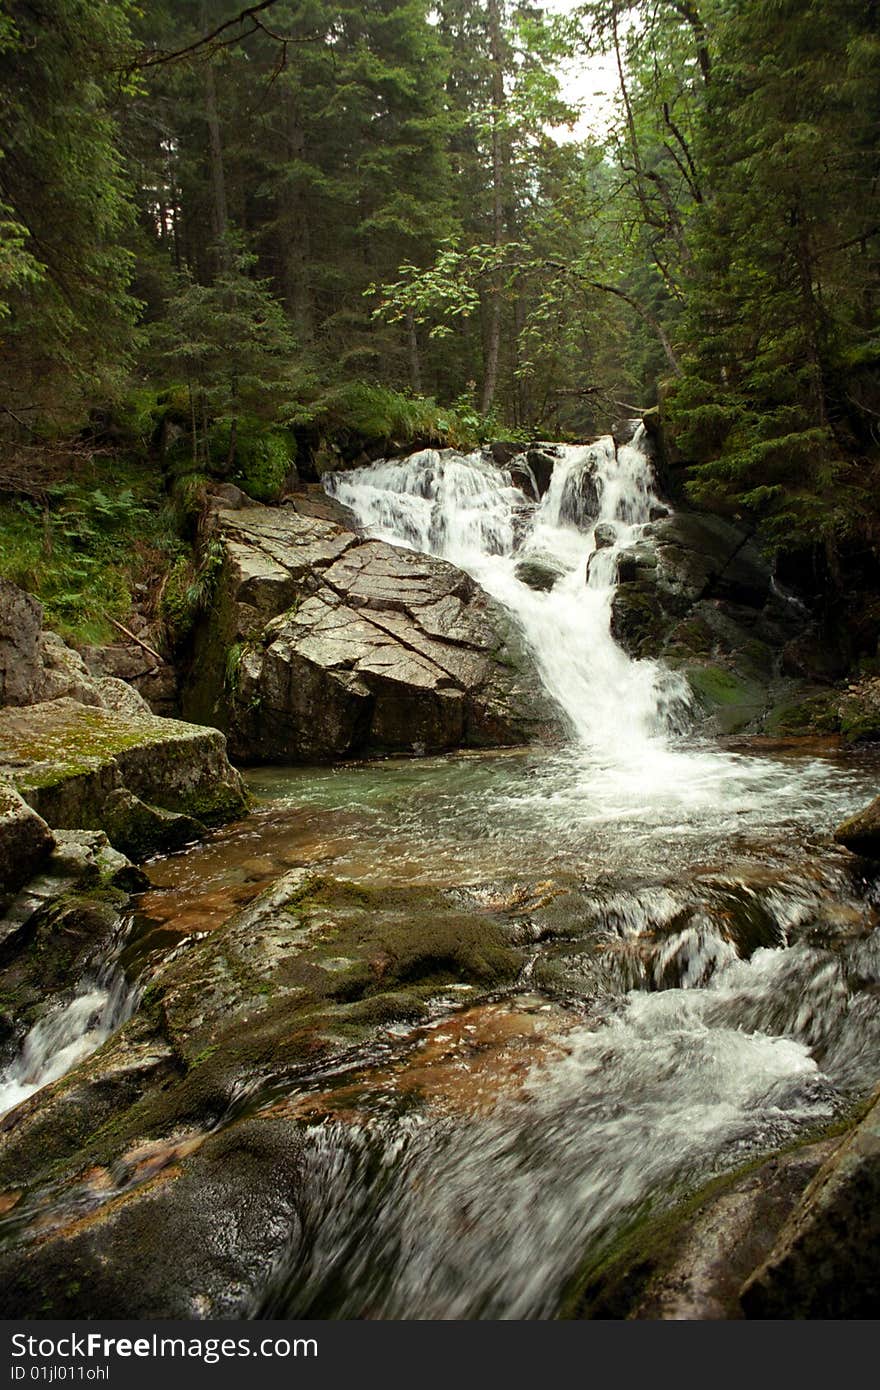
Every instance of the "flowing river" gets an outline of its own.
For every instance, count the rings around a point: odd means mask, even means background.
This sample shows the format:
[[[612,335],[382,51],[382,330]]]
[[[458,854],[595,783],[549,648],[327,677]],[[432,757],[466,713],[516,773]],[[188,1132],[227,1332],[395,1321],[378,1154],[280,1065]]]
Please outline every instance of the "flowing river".
[[[873,891],[828,836],[839,819],[875,794],[875,756],[833,749],[725,748],[696,734],[685,680],[654,662],[632,660],[613,642],[609,626],[618,552],[642,537],[658,500],[641,429],[628,446],[561,447],[547,495],[531,501],[484,456],[431,451],[328,479],[328,491],[354,511],[368,535],[445,558],[468,572],[515,615],[571,731],[565,748],[428,757],[316,769],[259,769],[248,776],[260,807],[248,822],[151,868],[154,890],[140,902],[141,929],[154,950],[213,927],[286,869],[302,864],[379,888],[415,884],[458,888],[467,899],[576,891],[583,906],[577,934],[562,932],[540,965],[566,984],[551,997],[542,987],[537,948],[514,991],[472,1009],[447,988],[428,1024],[392,1026],[381,1051],[332,1080],[283,1098],[303,1126],[305,1178],[297,1225],[239,1303],[241,1316],[425,1318],[552,1318],[585,1257],[594,1260],[648,1202],[670,1203],[709,1179],[825,1127],[875,1085],[880,1067],[880,945]],[[551,589],[539,592],[521,581],[516,568],[531,559],[560,573]],[[84,992],[76,1004],[101,1042],[111,1007]],[[46,1029],[30,1046],[52,1050]],[[31,1086],[23,1073],[5,1086]]]

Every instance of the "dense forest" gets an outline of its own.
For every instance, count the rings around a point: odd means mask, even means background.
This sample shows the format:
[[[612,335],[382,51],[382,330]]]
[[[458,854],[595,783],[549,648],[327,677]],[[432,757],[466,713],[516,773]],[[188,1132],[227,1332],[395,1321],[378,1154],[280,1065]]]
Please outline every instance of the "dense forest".
[[[2,157],[0,161],[4,573],[40,593],[55,621],[72,636],[107,635],[106,615],[124,618],[137,580],[171,572],[167,621],[197,580],[186,532],[205,476],[234,477],[262,498],[276,497],[297,455],[302,476],[410,441],[587,437],[660,403],[670,486],[686,490],[692,502],[752,520],[802,585],[828,596],[873,583],[880,511],[880,342],[877,337],[880,20],[875,3],[727,0],[587,4],[545,9],[495,0],[377,0],[369,5],[277,0],[242,8],[226,0],[136,6],[125,0],[4,0],[0,22]],[[603,139],[579,140],[564,90],[600,54],[618,75],[618,93]],[[127,539],[136,532],[142,553],[133,571]],[[852,655],[872,655],[873,628]]]

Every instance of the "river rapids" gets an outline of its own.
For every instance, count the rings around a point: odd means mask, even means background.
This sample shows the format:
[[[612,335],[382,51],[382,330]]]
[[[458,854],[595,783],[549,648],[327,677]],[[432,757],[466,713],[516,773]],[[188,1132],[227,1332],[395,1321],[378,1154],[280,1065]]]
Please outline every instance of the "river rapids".
[[[487,456],[433,450],[327,478],[326,489],[353,512],[367,535],[448,560],[468,573],[515,617],[570,731],[565,747],[397,760],[337,767],[253,770],[248,779],[262,809],[242,827],[150,869],[165,907],[146,899],[142,911],[173,937],[220,922],[247,893],[297,863],[378,887],[417,883],[456,888],[472,902],[499,892],[578,890],[595,951],[559,934],[550,963],[566,987],[551,999],[541,985],[537,949],[513,991],[473,1008],[447,988],[427,1024],[392,1026],[381,1050],[348,1073],[310,1086],[302,1118],[305,1173],[297,1225],[238,1305],[241,1317],[544,1319],[558,1315],[571,1284],[651,1202],[669,1205],[711,1179],[827,1126],[875,1085],[880,1064],[880,944],[872,885],[856,879],[849,857],[830,843],[830,828],[875,791],[872,755],[722,746],[698,733],[687,683],[657,662],[632,660],[611,638],[610,617],[619,551],[647,539],[652,511],[661,507],[642,428],[628,445],[555,446],[556,466],[544,499],[529,498]],[[0,1087],[2,1110],[98,1045],[133,1006],[107,974],[84,983],[67,1009],[40,1024]],[[523,583],[517,572],[528,560],[553,567],[559,578],[543,592]]]

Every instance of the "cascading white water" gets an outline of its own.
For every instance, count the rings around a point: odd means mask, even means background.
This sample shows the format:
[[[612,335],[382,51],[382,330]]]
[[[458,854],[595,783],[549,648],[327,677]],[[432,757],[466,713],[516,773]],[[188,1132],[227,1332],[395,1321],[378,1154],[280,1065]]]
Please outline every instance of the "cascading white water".
[[[34,1093],[62,1076],[95,1051],[133,1014],[137,1001],[137,991],[128,981],[118,962],[119,941],[110,956],[85,974],[68,1000],[55,1002],[29,1031],[12,1061],[0,1073],[0,1118]]]
[[[331,475],[325,482],[329,491],[356,514],[370,535],[447,559],[466,571],[519,618],[547,688],[564,710],[580,742],[615,766],[645,766],[663,752],[662,737],[689,703],[685,682],[650,661],[632,661],[612,639],[609,626],[618,552],[642,538],[657,498],[642,426],[630,444],[616,448],[610,436],[588,446],[555,446],[559,455],[545,499],[536,507],[513,485],[511,476],[477,453],[465,456],[428,449],[401,461],[384,462],[353,473]],[[548,593],[534,590],[516,576],[519,563],[543,556],[562,573]],[[610,544],[596,551],[596,529],[601,525]]]
[[[375,1046],[294,1078],[285,1116],[274,1076],[261,1093],[244,1082],[240,1099],[280,1126],[296,1115],[297,1211],[286,1226],[281,1203],[253,1254],[240,1310],[245,1317],[551,1318],[584,1259],[596,1260],[647,1208],[663,1209],[716,1176],[813,1133],[875,1085],[880,1054],[880,947],[876,895],[866,903],[842,852],[822,843],[824,832],[874,792],[874,768],[823,765],[817,758],[745,757],[675,737],[686,691],[656,663],[632,661],[611,639],[609,617],[620,549],[643,542],[656,498],[641,434],[628,446],[559,447],[551,485],[538,504],[484,457],[432,451],[327,480],[372,536],[444,557],[468,571],[517,616],[576,738],[562,750],[264,771],[252,779],[278,809],[289,796],[289,819],[257,820],[230,839],[242,856],[225,863],[222,846],[191,851],[171,895],[183,922],[221,897],[206,880],[205,855],[218,854],[218,882],[237,891],[274,839],[279,874],[294,862],[377,889],[432,884],[469,912],[504,912],[530,956],[509,997],[486,998],[463,980],[433,990],[424,1024],[394,1018]],[[38,1023],[0,1082],[0,1112],[47,1083],[103,1040],[135,1003],[118,975],[84,980],[73,997]],[[534,591],[516,573],[529,560],[562,572],[550,591]],[[524,1014],[549,1020],[530,1054],[511,1046]],[[490,1015],[510,1008],[511,1026],[494,1035]],[[382,920],[382,891],[372,892],[369,911]],[[225,1121],[239,1120],[238,1096]],[[222,1230],[237,1224],[231,1204]]]
[[[476,860],[486,834],[494,847],[506,830],[519,855],[527,838],[536,875],[577,862],[590,889],[602,968],[563,955],[588,1000],[598,988],[618,1001],[609,1016],[565,1034],[566,1057],[534,1069],[523,1100],[461,1127],[371,1123],[314,1130],[314,1213],[303,1213],[314,1232],[278,1270],[258,1305],[262,1315],[313,1316],[332,1280],[334,1316],[551,1317],[572,1266],[572,1247],[598,1248],[631,1212],[789,1141],[811,1125],[821,1124],[876,1077],[880,1010],[859,982],[878,979],[880,941],[866,910],[863,938],[835,954],[808,936],[846,881],[825,885],[797,864],[789,882],[765,889],[732,875],[730,902],[723,886],[684,910],[674,876],[706,855],[750,854],[742,832],[766,836],[770,827],[796,838],[833,824],[848,803],[843,774],[816,761],[747,757],[678,736],[688,699],[683,681],[654,662],[631,660],[612,639],[610,617],[620,550],[651,541],[648,523],[657,500],[641,430],[628,446],[559,447],[549,489],[536,505],[484,456],[431,451],[326,480],[327,489],[354,511],[369,535],[448,559],[466,571],[519,618],[547,687],[566,713],[576,739],[561,755],[546,755],[493,797],[474,787],[466,804],[456,802],[441,838],[462,843],[459,860]],[[729,929],[750,903],[773,928],[754,952]],[[436,859],[436,807],[421,801],[407,829]],[[516,569],[530,559],[560,573],[549,592],[536,591],[520,580]],[[352,1280],[340,1293],[337,1271],[352,1267]],[[647,875],[644,891],[631,885],[636,873]]]

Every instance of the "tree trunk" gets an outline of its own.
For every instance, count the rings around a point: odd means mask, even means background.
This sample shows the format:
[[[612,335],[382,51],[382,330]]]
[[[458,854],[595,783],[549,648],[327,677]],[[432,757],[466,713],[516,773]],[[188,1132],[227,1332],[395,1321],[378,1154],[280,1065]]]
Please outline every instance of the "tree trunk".
[[[213,63],[210,59],[205,65],[205,114],[208,127],[212,197],[213,230],[215,241],[220,244],[228,231],[228,210],[221,133],[217,101]],[[208,29],[207,6],[203,2],[201,12],[203,28]]]
[[[310,233],[307,210],[298,188],[291,178],[283,180],[280,209],[282,281],[286,305],[302,342],[310,343],[314,334],[311,294],[308,279],[308,266],[310,254]],[[290,164],[302,161],[305,154],[305,134],[296,111],[292,95],[287,93],[285,114],[287,155]]]
[[[505,103],[501,17],[499,0],[489,0],[488,9],[491,73],[492,179],[492,209],[493,245],[501,247],[504,237],[504,170],[502,129]],[[488,316],[480,413],[484,415],[488,414],[494,401],[497,385],[502,323],[502,296],[500,273],[494,276],[488,292]]]
[[[410,388],[414,395],[422,395],[422,383],[421,364],[416,324],[413,313],[409,312],[406,319]]]

